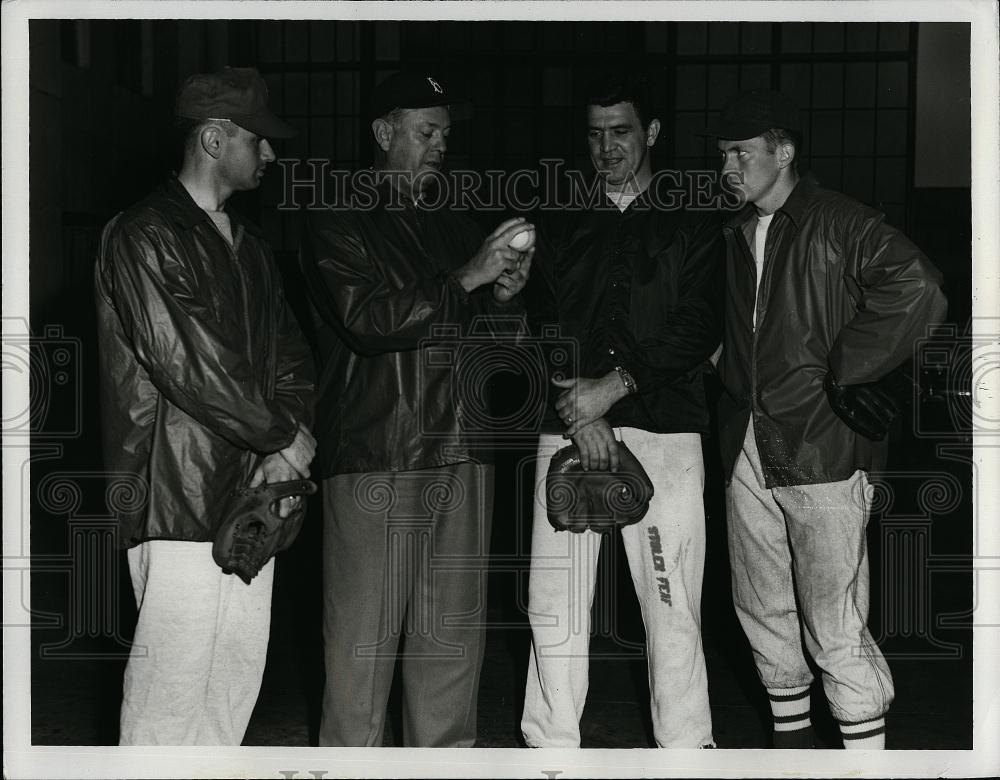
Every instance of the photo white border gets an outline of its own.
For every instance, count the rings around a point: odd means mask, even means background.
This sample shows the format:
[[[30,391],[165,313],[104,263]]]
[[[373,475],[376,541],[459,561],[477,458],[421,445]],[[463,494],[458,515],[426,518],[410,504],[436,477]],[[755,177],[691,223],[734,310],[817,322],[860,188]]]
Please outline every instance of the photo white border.
[[[1000,773],[1000,630],[1000,532],[984,518],[999,516],[1000,449],[977,438],[974,453],[976,523],[974,558],[974,749],[962,751],[808,751],[718,750],[713,751],[468,749],[193,748],[31,747],[29,624],[27,442],[3,434],[4,774],[8,777],[217,777],[284,777],[294,769],[297,777],[547,777],[665,777],[790,776],[861,777],[988,776]],[[2,102],[3,336],[20,334],[28,321],[28,108],[29,18],[290,18],[364,20],[422,20],[435,19],[721,21],[958,21],[971,23],[973,290],[973,316],[977,325],[993,318],[993,328],[977,328],[973,335],[995,335],[1000,317],[998,274],[1000,267],[1000,95],[997,5],[995,0],[952,1],[894,0],[792,2],[745,0],[685,2],[339,2],[284,0],[70,1],[24,0],[2,3]],[[3,420],[28,407],[28,374],[3,371]],[[982,412],[988,420],[999,420],[998,371],[992,370],[978,396],[994,406]]]

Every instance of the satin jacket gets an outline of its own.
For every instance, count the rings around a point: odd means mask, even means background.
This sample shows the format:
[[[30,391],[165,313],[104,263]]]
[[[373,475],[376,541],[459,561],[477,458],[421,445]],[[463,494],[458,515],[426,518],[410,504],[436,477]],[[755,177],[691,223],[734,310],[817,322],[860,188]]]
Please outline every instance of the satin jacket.
[[[768,487],[841,481],[858,470],[878,469],[885,463],[886,445],[858,435],[838,418],[828,403],[822,384],[828,370],[841,385],[876,381],[911,357],[916,340],[944,317],[947,307],[938,270],[906,236],[884,222],[884,215],[842,194],[822,189],[804,178],[773,216],[766,238],[762,279],[757,298],[756,330],[753,323],[756,271],[750,248],[756,225],[756,212],[750,205],[726,224],[727,276],[724,350],[718,367],[725,389],[719,405],[719,433],[726,478],[730,479],[752,413],[757,444]]]
[[[448,208],[425,208],[398,194],[385,183],[363,193],[365,201],[352,208],[340,207],[309,211],[299,259],[308,287],[315,328],[316,356],[320,371],[317,432],[323,478],[342,473],[415,470],[488,457],[482,445],[491,438],[489,402],[481,372],[498,326],[492,315],[509,315],[515,321],[523,308],[518,299],[506,305],[495,304],[489,284],[467,294],[453,274],[476,254],[485,235],[468,216]]]
[[[105,469],[110,480],[130,494],[117,502],[121,546],[130,547],[150,539],[212,541],[233,490],[247,482],[261,456],[287,447],[295,437],[299,421],[310,426],[314,383],[311,354],[285,299],[280,276],[268,245],[256,227],[229,211],[234,241],[232,248],[178,180],[171,178],[146,198],[110,221],[103,231],[95,272]]]

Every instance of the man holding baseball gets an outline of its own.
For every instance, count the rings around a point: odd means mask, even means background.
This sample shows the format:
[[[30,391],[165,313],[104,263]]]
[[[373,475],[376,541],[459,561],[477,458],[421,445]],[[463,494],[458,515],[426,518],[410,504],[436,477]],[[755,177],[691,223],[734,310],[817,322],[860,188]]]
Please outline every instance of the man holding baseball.
[[[317,431],[324,491],[324,626],[326,681],[319,741],[323,746],[380,746],[395,662],[402,655],[403,745],[418,747],[472,747],[476,741],[477,690],[483,652],[493,481],[492,467],[478,461],[467,432],[470,394],[482,391],[467,382],[476,372],[461,363],[461,344],[477,320],[489,324],[495,316],[523,311],[518,295],[527,281],[533,254],[533,230],[522,218],[504,221],[486,239],[468,217],[442,204],[440,186],[454,99],[438,79],[427,73],[400,72],[378,85],[370,105],[377,169],[353,208],[311,213],[301,257],[314,311],[321,373]]]
[[[587,103],[587,131],[590,156],[598,175],[600,203],[570,211],[548,214],[540,232],[537,270],[529,290],[529,311],[534,328],[558,325],[561,337],[576,341],[576,375],[554,379],[544,429],[538,445],[529,596],[532,645],[521,729],[527,745],[534,747],[580,747],[579,723],[588,691],[590,616],[602,535],[590,529],[577,533],[554,529],[548,518],[544,481],[551,456],[571,439],[578,448],[584,470],[618,469],[618,439],[627,445],[648,473],[656,491],[643,520],[620,531],[646,629],[653,730],[658,747],[714,747],[700,619],[705,540],[701,435],[709,431],[702,369],[720,338],[720,311],[714,290],[721,273],[722,239],[715,222],[660,203],[649,187],[653,178],[650,153],[661,129],[641,78],[609,77],[592,86]]]

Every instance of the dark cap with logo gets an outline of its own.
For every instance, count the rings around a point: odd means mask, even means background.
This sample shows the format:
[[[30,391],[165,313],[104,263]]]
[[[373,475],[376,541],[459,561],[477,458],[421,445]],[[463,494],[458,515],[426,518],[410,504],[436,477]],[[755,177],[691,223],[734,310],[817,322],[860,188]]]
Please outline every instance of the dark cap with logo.
[[[779,92],[770,90],[751,90],[740,95],[724,107],[718,119],[700,134],[730,140],[746,140],[762,135],[771,129],[778,128],[798,133],[802,132],[799,108],[791,99]]]
[[[175,116],[205,120],[228,120],[253,133],[266,138],[290,138],[297,134],[296,130],[277,117],[267,106],[268,90],[264,80],[255,68],[227,67],[215,73],[196,74],[188,78],[180,88],[175,105]]]
[[[439,79],[431,74],[417,71],[399,71],[389,76],[376,86],[369,105],[369,113],[371,120],[381,117],[396,109],[415,109],[446,105],[456,105],[464,108],[465,100],[450,93]],[[453,116],[454,119],[465,118]]]

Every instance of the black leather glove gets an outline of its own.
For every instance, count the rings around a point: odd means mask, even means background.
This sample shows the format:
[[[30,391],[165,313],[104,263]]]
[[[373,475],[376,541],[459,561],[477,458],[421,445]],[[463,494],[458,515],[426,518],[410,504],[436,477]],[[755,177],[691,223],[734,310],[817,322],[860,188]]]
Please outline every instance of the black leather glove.
[[[875,442],[884,439],[894,419],[905,405],[906,396],[903,392],[907,386],[912,390],[912,380],[908,382],[898,369],[883,379],[876,382],[848,385],[839,385],[831,373],[827,373],[824,380],[824,389],[833,410],[850,428]]]

